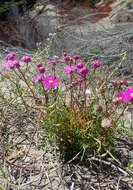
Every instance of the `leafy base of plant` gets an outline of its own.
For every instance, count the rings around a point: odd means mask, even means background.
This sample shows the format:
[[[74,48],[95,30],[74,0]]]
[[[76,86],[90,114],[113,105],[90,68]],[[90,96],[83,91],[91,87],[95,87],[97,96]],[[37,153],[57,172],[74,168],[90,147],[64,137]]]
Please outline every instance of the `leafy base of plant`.
[[[89,157],[96,155],[100,155],[104,153],[105,153],[106,149],[109,149],[114,147],[116,143],[116,139],[112,128],[106,129],[101,126],[102,118],[100,114],[99,115],[99,116],[95,113],[92,107],[92,106],[87,107],[86,118],[86,124],[85,128],[84,128],[82,120],[83,120],[82,115],[82,111],[79,110],[75,112],[70,112],[69,107],[66,105],[60,104],[60,107],[59,104],[54,107],[50,107],[48,108],[46,117],[44,120],[43,127],[47,129],[48,134],[50,138],[56,137],[57,143],[58,146],[61,154],[61,158],[65,160],[66,161],[68,161],[72,159],[76,156],[78,160],[88,160]],[[114,128],[115,130],[115,125]]]

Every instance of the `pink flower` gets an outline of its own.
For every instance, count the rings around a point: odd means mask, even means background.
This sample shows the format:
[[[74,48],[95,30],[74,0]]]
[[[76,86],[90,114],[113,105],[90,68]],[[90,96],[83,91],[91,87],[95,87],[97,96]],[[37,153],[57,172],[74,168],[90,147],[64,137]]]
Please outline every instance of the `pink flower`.
[[[19,67],[20,65],[19,60],[15,60],[13,61],[12,62],[12,67],[15,68]]]
[[[126,98],[125,98],[128,103],[129,101],[133,100],[133,87],[129,88],[128,89],[125,93],[126,93]]]
[[[37,66],[38,70],[40,74],[44,74],[45,72],[45,68],[44,68],[42,63],[38,63]]]
[[[79,69],[83,68],[83,63],[81,61],[77,66],[78,70]]]
[[[20,65],[18,60],[14,60],[14,61],[9,60],[8,62],[2,65],[2,66],[4,70],[9,69],[13,69],[19,67]]]
[[[43,67],[39,67],[38,69],[41,74],[45,73],[45,68]]]
[[[77,70],[77,67],[75,66],[71,66],[71,71],[73,72]]]
[[[43,86],[46,88],[57,87],[59,84],[59,82],[58,78],[51,76],[46,76],[46,77],[42,82]]]
[[[65,55],[67,56],[64,56],[64,60],[67,64],[71,59],[72,58],[68,55]]]
[[[133,87],[129,88],[124,92],[122,93],[118,93],[116,96],[117,100],[121,102],[121,103],[125,102],[129,103],[128,102],[133,100]]]
[[[38,76],[34,76],[32,79],[32,83],[35,83],[42,80],[43,76],[44,75],[36,75]]]
[[[78,61],[80,57],[78,56],[80,55],[75,54],[77,55],[74,55],[73,57],[76,62],[77,59]]]
[[[54,60],[50,60],[49,59],[48,64],[52,64],[52,65],[56,63]]]
[[[6,55],[5,59],[6,61],[13,60],[15,58],[16,54],[14,53],[10,53]]]
[[[84,67],[80,69],[79,72],[80,73],[83,75],[86,75],[88,73],[88,69]]]
[[[120,80],[117,82],[121,85],[128,86],[127,81],[125,80]]]
[[[123,94],[119,93],[117,93],[116,96],[117,101],[120,101],[118,102],[123,103],[124,102],[124,98]]]
[[[6,70],[10,68],[10,61],[8,61],[8,62],[2,65],[3,70]]]
[[[85,79],[79,75],[77,77],[77,81],[80,83]]]
[[[77,70],[77,67],[75,66],[66,66],[64,69],[66,74],[68,74],[72,73]]]
[[[92,68],[96,69],[100,67],[102,64],[100,60],[93,60],[91,63]]]
[[[67,53],[65,52],[63,53],[64,57],[67,56]]]
[[[31,58],[28,56],[26,55],[22,57],[21,60],[26,63],[27,63],[31,62]]]
[[[115,87],[118,85],[116,81],[114,82],[112,82],[112,86]]]
[[[43,67],[42,63],[38,63],[37,66],[37,68]]]

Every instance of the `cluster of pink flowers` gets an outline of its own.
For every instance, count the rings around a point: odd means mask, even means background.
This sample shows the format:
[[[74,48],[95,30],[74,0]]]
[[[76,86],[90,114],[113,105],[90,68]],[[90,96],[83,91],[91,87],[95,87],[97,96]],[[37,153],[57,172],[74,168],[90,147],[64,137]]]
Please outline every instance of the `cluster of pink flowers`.
[[[120,103],[127,102],[128,104],[128,102],[133,100],[133,87],[129,88],[125,91],[122,93],[117,93],[116,98]]]
[[[38,68],[39,75],[35,76],[32,78],[32,82],[35,83],[39,81],[42,81],[44,77],[45,69],[46,68],[44,68],[42,63],[38,63],[37,66],[37,70]]]
[[[36,65],[38,70],[39,74],[35,76],[32,78],[32,82],[35,83],[39,81],[42,81],[44,77],[45,68],[44,68],[42,63],[39,63]]]
[[[64,70],[66,74],[76,73],[79,75],[75,78],[77,78],[77,81],[81,83],[83,80],[84,82],[85,77],[88,73],[88,68],[84,67],[84,66],[81,60],[79,55],[76,54],[72,57],[70,56],[66,53],[64,53],[64,60],[67,65],[65,66]],[[101,67],[102,64],[100,60],[95,60],[91,62],[91,66],[93,69],[97,69],[97,68]],[[71,64],[75,63],[74,64],[74,65]]]
[[[80,59],[79,55],[75,54],[72,59],[67,53],[64,53],[64,61],[68,64],[64,69],[66,74],[69,74],[74,72],[75,71],[76,71],[80,74],[85,76],[86,75],[88,74],[88,68],[84,67],[84,66],[81,60]],[[91,62],[91,64],[92,68],[96,69],[100,67],[101,67],[102,64],[100,60],[95,60]],[[77,63],[77,64],[76,66],[71,64],[74,62],[75,59],[75,63]],[[78,61],[78,63],[76,62]]]
[[[57,77],[49,76],[50,75],[46,76],[44,75],[45,71],[45,68],[44,68],[42,63],[38,63],[37,66],[37,70],[38,68],[39,75],[33,77],[32,80],[33,83],[40,82],[41,82],[45,89],[46,88],[47,89],[53,87],[51,88],[56,87],[57,87],[59,83],[59,81]],[[52,64],[51,62],[50,64]]]
[[[75,62],[78,61],[80,58],[81,57],[77,54],[74,55],[73,58],[66,53],[64,53],[64,61],[68,64],[71,60],[72,62],[75,61]]]
[[[2,66],[4,70],[8,69],[12,69],[20,67],[20,61],[16,59],[15,61],[16,54],[13,52],[8,54],[7,54],[5,58],[6,62],[6,63],[2,65]],[[24,56],[20,59],[24,62],[27,63],[31,62],[31,58],[28,56]]]
[[[74,65],[70,66],[66,66],[64,69],[66,74],[68,74],[72,73],[76,71],[78,71],[79,74],[86,75],[88,73],[88,69],[85,67],[79,69],[77,66],[72,66]]]
[[[72,57],[65,53],[64,54],[64,60],[67,64],[64,69],[65,73],[67,74],[71,74],[75,72],[77,74],[75,78],[76,78],[79,83],[80,83],[86,79],[86,77],[85,77],[88,73],[88,68],[84,67],[79,55],[76,54]],[[46,76],[45,72],[45,68],[44,68],[42,63],[38,63],[37,65],[38,75],[34,76],[32,79],[33,84],[37,82],[40,82],[43,86],[43,87],[47,89],[49,88],[58,87],[59,83],[59,79],[55,76],[55,72],[54,71],[54,76],[48,75]],[[27,55],[23,56],[20,60],[22,60],[20,61],[14,58],[16,58],[16,54],[14,52],[6,55],[5,59],[6,63],[2,65],[2,66],[4,70],[8,69],[12,69],[20,67],[20,62],[22,61],[26,63],[29,64],[27,63],[31,62],[31,58]],[[120,92],[116,94],[116,99],[121,103],[125,102],[128,103],[129,101],[133,101],[133,87],[131,87],[122,93],[120,93]],[[122,89],[121,86],[125,86],[127,88],[128,85],[126,80],[119,80],[117,81],[113,83],[112,82],[113,86],[118,86],[119,84],[119,90]],[[91,61],[91,67],[94,69],[100,68],[102,64],[100,60],[93,60],[95,61]],[[48,64],[53,65],[54,68],[59,62],[59,57],[55,56],[55,58],[48,61]]]
[[[76,71],[80,74],[82,75],[86,75],[88,72],[88,70],[85,66],[84,68],[82,61],[81,63],[81,59],[79,63],[76,64],[78,65],[71,65],[71,64],[66,66],[64,69],[66,74],[68,74],[72,73]],[[80,59],[80,58],[77,54],[75,55],[74,56],[72,60],[72,58],[68,55],[65,53],[64,54],[64,59],[67,64],[71,61],[72,64],[73,62],[73,59],[74,59],[76,61]]]

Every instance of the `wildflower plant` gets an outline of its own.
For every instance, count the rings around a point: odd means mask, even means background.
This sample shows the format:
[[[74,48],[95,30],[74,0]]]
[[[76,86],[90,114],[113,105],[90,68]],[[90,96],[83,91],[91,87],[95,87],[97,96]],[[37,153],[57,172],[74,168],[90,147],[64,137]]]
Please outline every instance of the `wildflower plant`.
[[[31,56],[25,55],[18,60],[16,53],[11,53],[6,56],[5,62],[2,67],[1,76],[4,77],[16,86],[17,92],[14,92],[14,96],[20,99],[27,113],[33,109],[38,113],[36,121],[38,121],[40,126],[47,130],[48,137],[52,139],[56,137],[58,146],[62,157],[66,160],[72,159],[76,155],[78,155],[80,159],[85,160],[94,155],[100,155],[112,149],[116,142],[115,134],[121,118],[128,104],[132,104],[133,98],[133,87],[128,88],[128,84],[125,80],[121,79],[115,82],[111,82],[111,80],[114,75],[114,70],[109,76],[101,75],[99,74],[104,71],[102,60],[94,60],[84,64],[79,55],[75,54],[73,57],[64,52],[63,59],[56,56],[52,58],[47,57],[43,63],[43,60],[35,62],[36,72],[30,72],[33,66]],[[60,78],[58,68],[63,63],[62,71],[64,78]],[[120,65],[124,59],[122,58]],[[13,74],[15,78],[12,80]]]
[[[67,76],[67,80],[64,85],[64,89],[63,91],[59,88],[58,98],[56,98],[56,105],[48,107],[46,120],[42,125],[47,128],[51,135],[49,136],[56,136],[59,147],[62,157],[66,160],[68,160],[75,156],[75,155],[80,154],[80,158],[86,159],[90,156],[102,154],[109,150],[113,149],[116,142],[116,138],[115,133],[119,124],[120,120],[124,113],[127,107],[128,103],[132,103],[132,88],[128,88],[128,84],[125,80],[121,80],[115,82],[114,86],[114,82],[110,82],[112,75],[114,78],[113,72],[108,76],[101,77],[100,73],[103,66],[101,60],[95,60],[90,62],[88,68],[83,62],[78,55],[72,57],[64,52],[64,63],[66,64],[64,67],[64,72]],[[118,98],[118,94],[125,90],[128,90],[124,94],[125,99],[121,102]],[[120,65],[124,59],[123,56]],[[124,102],[124,104],[120,104]]]

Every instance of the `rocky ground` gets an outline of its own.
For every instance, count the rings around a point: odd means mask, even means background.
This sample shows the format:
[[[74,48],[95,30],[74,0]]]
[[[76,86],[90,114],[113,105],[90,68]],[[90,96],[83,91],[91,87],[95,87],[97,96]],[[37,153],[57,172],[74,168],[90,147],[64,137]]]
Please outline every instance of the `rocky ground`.
[[[119,137],[119,142],[113,155],[115,157],[110,160],[94,157],[90,158],[86,164],[81,161],[77,161],[78,155],[77,155],[71,160],[64,164],[59,158],[58,149],[56,145],[56,140],[54,140],[54,145],[52,148],[47,139],[45,130],[39,128],[34,120],[36,113],[29,113],[28,117],[27,114],[21,111],[5,109],[3,112],[3,122],[0,129],[1,146],[0,149],[1,161],[6,157],[4,161],[3,170],[0,170],[0,186],[2,189],[2,184],[5,184],[4,188],[12,190],[24,189],[31,190],[46,190],[50,189],[61,190],[119,190],[133,190],[133,170],[128,166],[132,164],[133,158],[133,143],[132,138],[133,132],[133,128],[130,128],[129,123],[122,130],[124,130],[123,135]],[[45,136],[45,145],[42,149],[42,141]]]

